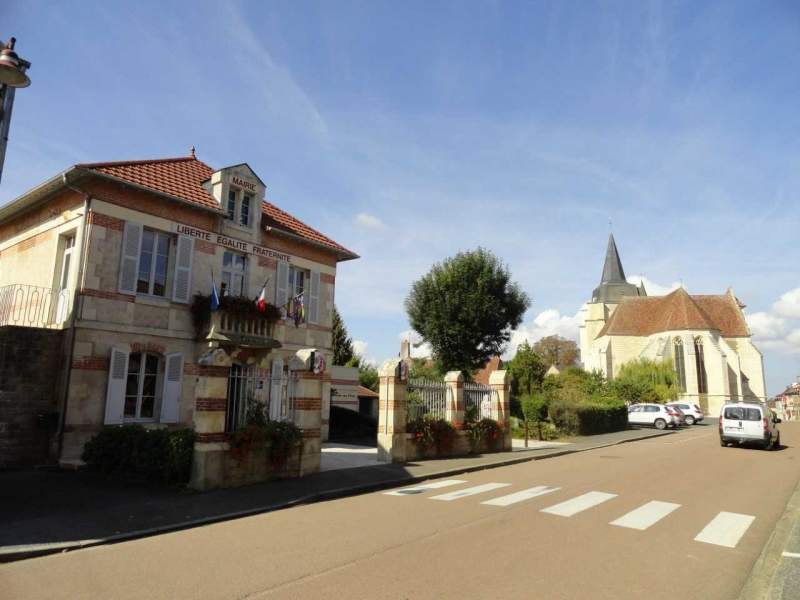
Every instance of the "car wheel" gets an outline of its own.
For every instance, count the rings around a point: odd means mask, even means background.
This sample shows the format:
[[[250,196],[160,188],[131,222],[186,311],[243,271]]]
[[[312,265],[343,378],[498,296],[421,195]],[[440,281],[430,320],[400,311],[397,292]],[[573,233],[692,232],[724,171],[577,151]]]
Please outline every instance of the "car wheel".
[[[685,419],[685,423],[690,426],[695,424],[695,420],[693,416],[687,416]]]
[[[666,421],[663,419],[656,419],[654,423],[654,425],[657,429],[661,430],[665,429],[666,425]]]
[[[722,447],[726,447],[727,445],[727,443],[725,439],[721,437],[720,438],[720,446]]]

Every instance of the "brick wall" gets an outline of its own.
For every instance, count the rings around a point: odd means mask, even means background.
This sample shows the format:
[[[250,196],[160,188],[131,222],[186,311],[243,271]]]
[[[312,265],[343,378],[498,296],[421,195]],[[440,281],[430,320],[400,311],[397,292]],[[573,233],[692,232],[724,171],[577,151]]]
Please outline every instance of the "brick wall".
[[[37,421],[37,414],[57,412],[62,368],[65,331],[3,326],[0,330],[0,467],[40,464],[48,461],[49,450],[57,423],[53,423],[49,430]]]

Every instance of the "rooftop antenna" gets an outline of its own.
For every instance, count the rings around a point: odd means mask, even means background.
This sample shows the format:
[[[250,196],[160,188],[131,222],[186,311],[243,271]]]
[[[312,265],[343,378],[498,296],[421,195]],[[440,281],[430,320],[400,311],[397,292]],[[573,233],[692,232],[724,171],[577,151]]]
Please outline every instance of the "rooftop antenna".
[[[190,149],[190,153],[192,158],[195,158],[195,147],[193,144]]]

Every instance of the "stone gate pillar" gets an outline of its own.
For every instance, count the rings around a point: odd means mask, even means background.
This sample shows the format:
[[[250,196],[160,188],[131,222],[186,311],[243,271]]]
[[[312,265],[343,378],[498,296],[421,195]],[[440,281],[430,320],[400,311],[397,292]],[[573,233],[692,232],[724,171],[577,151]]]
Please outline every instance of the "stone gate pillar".
[[[383,363],[379,371],[379,419],[377,440],[378,444],[378,460],[384,462],[406,462],[406,424],[407,418],[406,395],[406,381],[403,377],[402,361],[398,359],[389,359]]]
[[[320,471],[321,453],[322,401],[325,382],[327,376],[325,371],[314,373],[314,366],[315,361],[319,364],[319,351],[315,349],[303,349],[298,351],[289,362],[290,374],[296,376],[294,395],[294,424],[302,430],[303,442],[300,464],[300,476]]]
[[[461,371],[450,371],[445,376],[445,383],[447,387],[446,410],[445,418],[457,429],[462,429],[464,422],[464,378]]]
[[[504,433],[502,449],[506,450],[511,450],[512,442],[510,423],[510,375],[508,371],[504,370],[498,370],[490,374],[489,384],[492,389],[492,418],[501,423]]]
[[[190,487],[197,490],[206,490],[220,486],[224,476],[224,461],[228,446],[225,431],[225,421],[227,402],[227,385],[231,362],[230,356],[223,350],[215,349],[204,354],[193,367],[196,371],[194,419],[194,427],[196,434]]]

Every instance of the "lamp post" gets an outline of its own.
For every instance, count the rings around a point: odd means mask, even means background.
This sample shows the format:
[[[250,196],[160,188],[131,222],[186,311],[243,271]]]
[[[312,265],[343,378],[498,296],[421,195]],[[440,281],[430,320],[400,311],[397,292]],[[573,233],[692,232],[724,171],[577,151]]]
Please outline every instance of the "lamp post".
[[[31,64],[18,56],[14,50],[16,39],[12,36],[7,44],[0,43],[0,180],[2,177],[2,173],[16,88],[22,88],[30,85],[30,79],[26,73]]]

